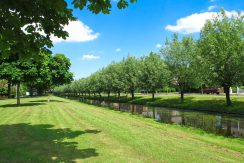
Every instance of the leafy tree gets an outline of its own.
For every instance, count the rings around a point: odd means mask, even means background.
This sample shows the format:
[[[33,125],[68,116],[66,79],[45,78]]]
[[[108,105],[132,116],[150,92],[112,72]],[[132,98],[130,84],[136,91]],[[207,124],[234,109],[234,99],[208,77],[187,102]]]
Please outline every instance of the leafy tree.
[[[86,87],[84,86],[86,86],[85,81],[86,83],[86,78],[82,78],[78,80],[78,84],[77,88],[78,92],[82,94],[83,97],[84,93],[87,93],[85,91]],[[55,90],[54,91],[55,93]]]
[[[123,63],[121,62],[117,62],[119,63],[114,63],[112,64],[113,74],[112,79],[113,77],[113,91],[117,93],[119,98],[120,98],[120,93],[124,90],[126,85],[126,81],[123,71]]]
[[[111,4],[111,0],[79,0],[73,0],[72,4],[73,4],[75,8],[78,8],[82,10],[83,8],[87,6],[88,10],[89,10],[93,13],[97,14],[101,12],[104,14],[109,14],[111,10],[112,5]],[[130,1],[126,0],[118,0],[117,2],[117,6],[119,9],[123,9],[127,7],[129,5],[129,1],[130,2],[133,3],[137,1],[138,0],[128,0]]]
[[[94,96],[100,91],[98,91],[100,87],[100,83],[99,80],[100,76],[99,76],[98,72],[96,72],[92,74],[89,76],[89,86],[90,90],[94,95]]]
[[[70,83],[73,79],[73,74],[69,71],[71,64],[70,60],[63,54],[57,54],[55,55],[54,55],[50,64],[50,68],[52,75],[52,85],[55,86],[66,84]]]
[[[17,59],[13,58],[15,57],[10,57],[8,58],[0,58],[0,78],[3,79],[7,80],[8,82],[8,98],[11,98],[11,91],[12,81],[11,81],[13,76],[12,71],[8,71],[6,70],[11,70],[10,67],[11,67],[10,64],[5,64],[8,63],[12,62]]]
[[[57,54],[53,56],[49,53],[41,53],[38,55],[38,59],[31,58],[31,62],[32,62],[36,69],[35,75],[34,73],[33,76],[29,78],[30,80],[26,82],[28,87],[30,88],[30,92],[32,95],[33,89],[37,90],[38,95],[42,95],[44,91],[49,91],[52,87],[56,86],[70,83],[73,79],[73,75],[69,70],[69,69],[71,65],[70,60],[62,54]]]
[[[101,94],[104,90],[104,85],[106,81],[104,81],[104,77],[103,79],[102,74],[103,76],[102,71],[98,70],[100,71],[95,72],[93,77],[94,79],[94,84],[95,90],[94,91],[99,94],[100,97],[101,95]]]
[[[152,52],[147,56],[143,57],[142,60],[143,64],[141,66],[142,68],[140,76],[140,80],[143,88],[151,92],[153,100],[154,100],[154,95],[158,89],[160,89],[167,84],[169,77],[169,72],[166,66],[160,56],[161,55]]]
[[[38,59],[31,58],[21,59],[15,58],[1,59],[0,70],[0,78],[8,80],[12,83],[17,85],[17,104],[20,105],[20,94],[19,90],[20,88],[20,84],[23,83],[27,85],[31,89],[36,88],[41,95],[44,90],[49,90],[51,87],[68,83],[72,80],[72,73],[69,72],[70,63],[69,59],[62,54],[58,54],[53,57],[48,53],[42,53],[38,55]]]
[[[36,56],[39,58],[30,58],[30,62],[32,62],[36,69],[35,73],[30,77],[28,81],[26,81],[26,84],[29,89],[31,97],[33,94],[34,89],[38,91],[36,92],[40,95],[45,90],[49,90],[52,85],[52,76],[50,67],[52,63],[52,57],[50,53],[45,53],[43,52]]]
[[[161,51],[161,52],[166,63],[168,65],[172,75],[172,82],[178,86],[181,94],[181,102],[185,101],[184,100],[184,93],[186,88],[194,86],[197,82],[197,75],[198,73],[196,67],[197,50],[195,41],[190,37],[185,37],[180,41],[179,42],[178,35],[174,33],[172,41],[167,41],[165,46]]]
[[[109,99],[110,95],[110,94],[112,90],[113,84],[113,69],[111,65],[106,66],[108,67],[103,68],[101,73],[102,73],[101,79],[100,82],[102,83],[104,92],[106,92],[108,96]]]
[[[0,3],[0,49],[1,55],[9,56],[13,54],[17,56],[25,56],[36,55],[45,50],[48,51],[48,48],[52,47],[52,43],[51,39],[50,39],[52,35],[56,36],[60,38],[67,38],[68,34],[64,29],[64,25],[66,25],[71,21],[76,20],[72,14],[72,9],[68,8],[68,3],[64,0],[18,0],[20,1],[12,0],[1,0]],[[82,9],[87,6],[88,10],[96,14],[101,12],[106,14],[110,13],[111,5],[111,0],[73,0],[72,3],[76,9],[77,8]],[[118,8],[122,9],[128,6],[128,1],[124,0],[119,0],[117,3]],[[130,0],[131,2],[135,2],[137,0]]]
[[[39,0],[35,1],[29,0],[23,0],[19,1],[13,0],[0,0],[0,11],[1,15],[0,20],[0,47],[1,55],[5,55],[8,56],[13,54],[17,56],[28,56],[38,54],[42,50],[47,50],[52,46],[52,42],[50,38],[51,35],[54,35],[58,37],[66,38],[69,34],[63,29],[65,24],[66,26],[71,20],[75,20],[72,14],[72,10],[67,8],[67,3],[63,0],[49,1],[51,0]]]
[[[6,95],[7,94],[7,90],[8,84],[7,80],[0,80],[0,97],[2,95]]]
[[[12,62],[3,62],[0,66],[0,77],[6,79],[11,80],[13,84],[16,84],[17,88],[17,105],[20,105],[20,86],[21,82],[24,82],[29,81],[36,72],[36,69],[34,64],[29,60],[16,60],[18,61],[13,60]]]
[[[124,78],[126,82],[125,85],[125,90],[131,93],[132,98],[134,98],[134,93],[139,83],[139,79],[140,69],[139,60],[133,56],[129,56],[125,59],[123,59],[122,63]]]
[[[231,86],[242,82],[244,78],[244,43],[244,16],[240,14],[230,17],[229,18],[223,10],[217,14],[219,15],[212,20],[207,21],[203,28],[201,32],[199,44],[202,60],[202,64],[204,67],[207,79],[218,85],[223,87],[226,95],[226,103],[229,107],[231,105],[231,101],[230,97],[229,90]]]
[[[74,80],[71,84],[70,82],[70,92],[77,96],[78,96],[80,92],[79,91],[78,86],[79,88],[79,81],[78,80]]]

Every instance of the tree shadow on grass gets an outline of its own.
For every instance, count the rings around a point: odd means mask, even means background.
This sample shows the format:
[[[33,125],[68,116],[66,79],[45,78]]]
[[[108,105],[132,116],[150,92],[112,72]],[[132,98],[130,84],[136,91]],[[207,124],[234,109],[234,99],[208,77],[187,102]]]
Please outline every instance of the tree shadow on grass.
[[[9,107],[21,107],[32,106],[45,105],[41,103],[22,103],[18,106],[17,104],[10,104],[0,105],[0,107],[6,108]]]
[[[101,131],[95,130],[73,131],[68,128],[62,129],[52,129],[53,125],[47,125],[49,124],[41,125],[33,125],[25,123],[20,124],[4,125],[0,125],[0,162],[75,162],[76,159],[83,159],[98,156],[95,148],[77,149],[77,142],[70,142],[69,139],[72,139],[84,134],[97,134]]]

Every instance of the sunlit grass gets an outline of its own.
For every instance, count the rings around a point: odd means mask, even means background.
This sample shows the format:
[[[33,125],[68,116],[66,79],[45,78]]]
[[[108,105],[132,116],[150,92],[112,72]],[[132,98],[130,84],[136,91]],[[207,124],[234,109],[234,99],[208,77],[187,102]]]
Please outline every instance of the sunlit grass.
[[[151,119],[98,107],[81,103],[76,101],[55,97],[51,97],[51,102],[47,103],[47,97],[21,99],[23,104],[19,107],[14,107],[15,100],[0,100],[0,162],[221,162],[242,162],[244,159],[244,143],[243,139],[233,138],[227,138],[206,133],[202,130],[179,126],[159,123]]]

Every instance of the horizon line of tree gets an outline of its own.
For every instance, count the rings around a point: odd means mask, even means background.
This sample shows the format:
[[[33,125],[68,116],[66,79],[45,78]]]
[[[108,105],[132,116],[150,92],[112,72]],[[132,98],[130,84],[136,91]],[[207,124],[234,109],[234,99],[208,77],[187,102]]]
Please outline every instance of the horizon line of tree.
[[[221,10],[216,17],[206,22],[200,33],[200,38],[196,40],[189,36],[185,36],[181,39],[179,39],[178,34],[174,34],[171,40],[167,40],[165,44],[162,48],[159,53],[151,52],[148,56],[144,56],[140,58],[129,56],[121,61],[119,62],[114,62],[89,76],[89,77],[74,81],[70,84],[57,87],[53,90],[57,94],[75,93],[76,95],[83,94],[96,94],[107,93],[109,97],[111,92],[117,93],[119,98],[121,92],[125,92],[130,93],[133,99],[136,88],[137,89],[142,89],[152,93],[152,98],[154,99],[155,92],[165,86],[172,85],[177,86],[180,91],[180,95],[181,102],[184,102],[184,95],[186,88],[190,88],[201,87],[203,84],[212,86],[223,87],[226,95],[226,103],[229,107],[232,103],[230,97],[230,87],[244,84],[244,16],[240,13],[231,17],[227,16],[224,10]]]

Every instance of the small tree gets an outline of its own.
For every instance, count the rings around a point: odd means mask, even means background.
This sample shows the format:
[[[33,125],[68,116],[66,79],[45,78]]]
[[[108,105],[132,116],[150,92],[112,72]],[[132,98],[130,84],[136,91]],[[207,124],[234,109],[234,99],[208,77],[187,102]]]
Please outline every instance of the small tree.
[[[101,82],[103,86],[103,90],[107,93],[109,99],[110,95],[110,92],[111,94],[114,79],[113,76],[113,71],[114,71],[111,65],[106,66],[108,67],[103,68],[101,73],[102,73],[101,79],[100,82]]]
[[[71,64],[70,59],[65,56],[64,54],[55,54],[52,59],[50,65],[51,72],[52,76],[52,85],[55,86],[66,84],[70,83],[73,79],[73,74],[69,71],[70,69]]]
[[[13,84],[16,84],[17,88],[17,98],[17,105],[20,105],[20,86],[21,82],[26,82],[30,80],[36,73],[36,67],[29,58],[24,60],[13,60],[10,62],[3,62],[0,66],[0,76],[5,78],[7,73],[7,79],[11,80]]]
[[[181,102],[185,101],[184,100],[184,93],[186,88],[190,86],[191,87],[195,85],[197,80],[196,58],[197,53],[196,52],[196,44],[194,40],[190,37],[185,37],[180,41],[179,42],[178,35],[174,33],[172,41],[166,43],[165,47],[161,50],[161,52],[163,56],[163,58],[169,67],[169,68],[171,72],[172,76],[171,76],[173,84],[176,84],[179,88],[181,96]]]
[[[117,93],[119,98],[120,98],[120,96],[121,92],[125,89],[126,83],[125,77],[123,73],[123,66],[122,62],[119,62],[114,64],[113,65],[114,72],[113,77],[114,75],[113,79],[114,77],[113,88],[114,92],[116,92]]]
[[[151,52],[149,55],[142,58],[142,62],[141,67],[142,65],[142,70],[140,76],[140,82],[142,86],[142,88],[149,90],[152,94],[152,97],[154,101],[154,95],[158,89],[159,89],[166,85],[169,77],[169,72],[166,67],[166,66],[160,56],[161,55]]]
[[[134,98],[134,94],[135,90],[139,83],[139,75],[140,71],[139,60],[133,56],[128,56],[125,60],[124,58],[122,62],[123,72],[124,78],[126,82],[125,86],[126,88],[125,90],[129,91],[131,93],[132,99]]]
[[[26,84],[29,90],[31,97],[33,94],[35,88],[37,91],[38,92],[42,92],[45,90],[49,90],[52,84],[52,74],[50,66],[52,63],[52,57],[51,53],[47,53],[43,52],[36,56],[36,59],[32,58],[29,60],[32,62],[36,69],[36,72],[30,76],[29,80],[26,81]]]
[[[223,10],[212,20],[207,21],[203,28],[201,32],[199,44],[200,50],[201,51],[202,65],[204,67],[207,79],[218,85],[223,87],[226,95],[226,102],[227,106],[231,106],[231,102],[229,90],[231,86],[237,83],[241,83],[244,78],[244,70],[243,72],[244,64],[244,17],[240,13],[229,18]]]

